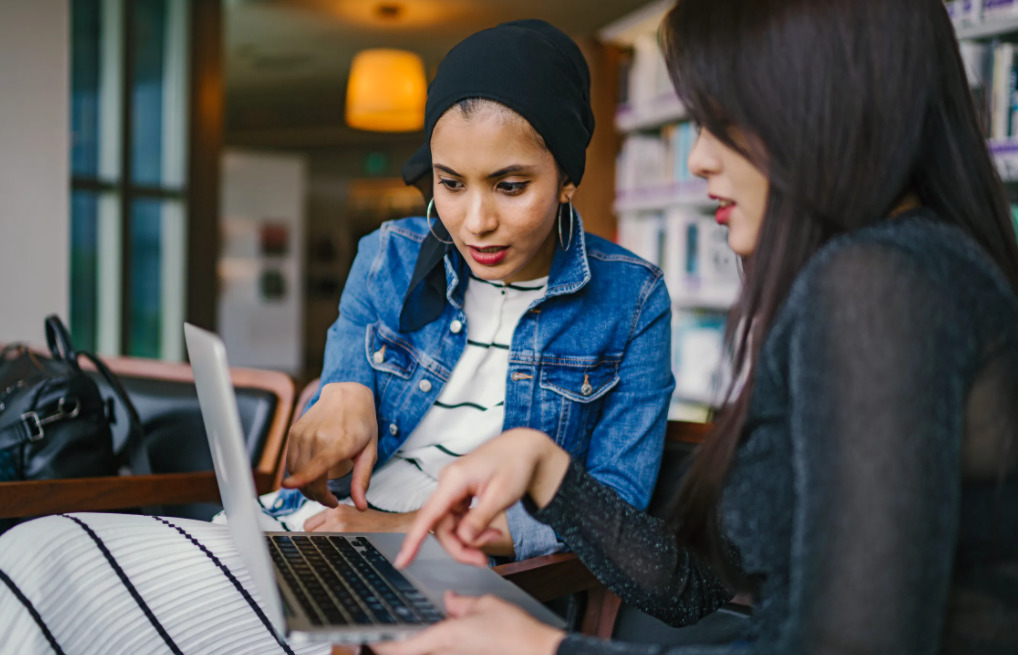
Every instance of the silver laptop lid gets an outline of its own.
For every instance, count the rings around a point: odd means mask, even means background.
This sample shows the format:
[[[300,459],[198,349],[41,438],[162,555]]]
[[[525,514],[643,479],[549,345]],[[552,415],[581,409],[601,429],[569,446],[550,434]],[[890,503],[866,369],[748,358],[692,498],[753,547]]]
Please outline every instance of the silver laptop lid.
[[[200,407],[209,441],[219,488],[233,541],[250,576],[268,619],[278,635],[285,635],[283,611],[264,536],[258,525],[256,497],[249,460],[243,446],[243,435],[237,403],[230,376],[225,347],[218,336],[185,322],[184,329],[187,352],[193,369]]]

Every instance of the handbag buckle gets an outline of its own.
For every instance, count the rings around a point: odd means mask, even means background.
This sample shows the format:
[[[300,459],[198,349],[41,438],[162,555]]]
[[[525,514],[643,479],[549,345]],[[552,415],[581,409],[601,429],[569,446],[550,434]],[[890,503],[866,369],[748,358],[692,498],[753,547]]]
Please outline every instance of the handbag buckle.
[[[29,434],[28,440],[31,442],[36,442],[43,438],[45,433],[42,422],[37,413],[33,411],[22,414],[21,418],[24,422],[28,430]]]
[[[36,411],[32,411],[22,414],[21,419],[24,421],[29,432],[29,441],[34,442],[38,441],[44,437],[45,433],[44,426],[59,420],[74,418],[80,413],[80,403],[75,399],[60,398],[58,405],[57,412],[41,419]]]

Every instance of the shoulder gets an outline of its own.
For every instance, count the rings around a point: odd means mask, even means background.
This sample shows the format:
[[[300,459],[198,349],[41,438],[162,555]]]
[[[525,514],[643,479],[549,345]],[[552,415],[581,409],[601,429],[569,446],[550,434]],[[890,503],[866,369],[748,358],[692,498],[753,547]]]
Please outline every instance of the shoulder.
[[[426,220],[422,217],[411,217],[384,222],[375,230],[362,238],[359,243],[354,265],[355,270],[363,271],[367,291],[382,296],[394,295],[401,298],[412,275],[421,246],[428,229]]]
[[[662,277],[661,269],[621,246],[599,236],[588,233],[584,234],[588,258],[592,266],[601,266],[607,268],[625,270],[631,270],[653,277]]]
[[[402,242],[420,244],[430,231],[426,217],[414,216],[384,222],[375,233],[382,242],[391,240],[397,243]]]
[[[802,293],[843,289],[847,292],[872,285],[891,290],[916,289],[916,285],[934,287],[946,294],[965,292],[967,282],[978,280],[1010,296],[1008,285],[994,263],[969,235],[960,228],[940,219],[932,212],[921,210],[903,217],[887,220],[869,227],[833,238],[809,260],[797,278],[793,290]]]
[[[671,312],[671,302],[661,269],[623,247],[595,235],[585,234],[585,241],[590,277],[582,295],[586,300],[600,307],[610,307],[616,309],[629,308],[616,313],[621,317],[628,317],[634,328],[642,317],[654,317]]]
[[[914,325],[920,316],[971,328],[970,322],[996,324],[1004,314],[1013,315],[1016,307],[1015,297],[1003,275],[989,256],[964,230],[941,219],[931,212],[923,210],[830,239],[806,264],[795,279],[775,326],[800,319],[816,320],[820,316],[834,314],[840,317],[881,316]]]
[[[409,217],[384,222],[375,230],[360,239],[358,246],[358,257],[369,257],[374,263],[374,267],[382,266],[385,260],[416,255],[428,231],[427,220],[422,217]]]

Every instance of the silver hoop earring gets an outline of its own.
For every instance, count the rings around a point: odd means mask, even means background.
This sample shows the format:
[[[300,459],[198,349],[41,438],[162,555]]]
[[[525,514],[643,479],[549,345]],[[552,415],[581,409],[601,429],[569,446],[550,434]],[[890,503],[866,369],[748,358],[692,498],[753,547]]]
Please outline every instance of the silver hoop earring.
[[[449,245],[453,243],[451,239],[447,241],[440,238],[436,235],[433,229],[433,225],[431,217],[432,212],[434,203],[433,197],[429,202],[426,213],[426,218],[428,222],[430,232],[433,237],[441,243]]]
[[[566,203],[560,204],[558,215],[558,228],[559,242],[563,250],[564,251],[568,251],[571,246],[573,238],[573,233],[575,214],[572,202],[570,200]],[[562,206],[568,203],[569,211],[569,221],[568,240],[563,240],[562,215]]]

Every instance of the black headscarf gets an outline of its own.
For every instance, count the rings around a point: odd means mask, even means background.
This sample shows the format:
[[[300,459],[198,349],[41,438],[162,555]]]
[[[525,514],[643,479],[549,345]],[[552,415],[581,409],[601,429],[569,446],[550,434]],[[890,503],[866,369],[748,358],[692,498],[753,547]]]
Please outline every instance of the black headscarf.
[[[402,168],[402,175],[406,184],[421,184],[423,176],[432,174],[430,142],[435,125],[444,113],[460,101],[470,98],[485,98],[501,103],[524,117],[542,137],[558,164],[574,184],[579,184],[585,169],[585,153],[594,129],[594,119],[590,101],[590,74],[585,60],[576,43],[558,29],[541,20],[520,20],[501,24],[471,35],[454,47],[442,62],[429,88],[425,111],[425,140],[421,147]],[[445,277],[443,257],[453,247],[442,243],[430,233],[423,243],[400,315],[400,331],[413,331],[437,318],[445,303]],[[433,228],[443,240],[449,240],[448,231],[436,220]]]

